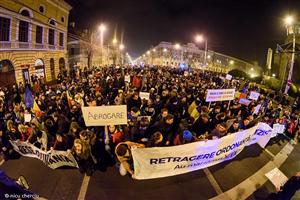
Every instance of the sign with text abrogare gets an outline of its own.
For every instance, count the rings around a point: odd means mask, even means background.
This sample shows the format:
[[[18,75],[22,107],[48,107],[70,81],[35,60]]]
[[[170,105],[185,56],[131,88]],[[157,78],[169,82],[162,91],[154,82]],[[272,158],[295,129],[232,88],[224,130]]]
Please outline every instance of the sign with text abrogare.
[[[97,126],[116,125],[120,125],[127,124],[127,106],[125,105],[116,105],[114,106],[107,106],[87,107],[82,107],[82,111],[84,119],[86,126]]]
[[[201,169],[232,159],[237,155],[247,146],[256,143],[263,147],[267,144],[271,136],[272,128],[268,125],[264,123],[258,123],[255,127],[226,136],[219,139],[213,140],[196,142],[177,146],[167,147],[140,148],[132,150],[133,160],[134,158],[134,172],[136,179],[148,179],[164,177],[182,174],[185,173]]]
[[[17,141],[10,141],[15,151],[22,155],[23,156],[29,157],[36,158],[42,161],[44,164],[53,169],[55,169],[62,166],[66,166],[77,167],[78,169],[78,165],[75,159],[72,154],[67,152],[68,151],[58,151],[54,150],[50,151],[43,151],[32,144],[27,142]]]
[[[235,97],[235,89],[208,89],[207,95],[206,98],[206,102],[223,101],[229,101],[234,99]]]

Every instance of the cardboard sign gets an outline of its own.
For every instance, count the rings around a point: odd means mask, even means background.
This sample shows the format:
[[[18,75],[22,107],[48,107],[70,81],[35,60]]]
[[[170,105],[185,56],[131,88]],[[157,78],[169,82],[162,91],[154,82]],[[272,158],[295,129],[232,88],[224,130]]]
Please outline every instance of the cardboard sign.
[[[126,82],[130,82],[130,76],[129,75],[125,75],[124,80]]]
[[[82,107],[82,110],[83,116],[86,126],[99,126],[116,125],[120,125],[127,124],[127,106],[125,105],[118,105],[116,106],[107,106],[87,107]]]
[[[279,188],[285,184],[288,180],[288,179],[277,167],[275,168],[269,172],[264,175],[272,182],[272,184],[277,188]]]
[[[249,99],[253,100],[257,100],[259,97],[260,95],[261,94],[253,91],[251,91],[249,98]]]
[[[24,121],[26,122],[30,122],[31,120],[31,114],[24,114]]]
[[[150,98],[150,93],[144,92],[140,92],[139,95],[142,100],[144,99],[149,100]]]
[[[223,101],[229,101],[234,99],[235,93],[235,89],[209,89],[207,93],[206,100],[206,102]]]
[[[226,74],[226,80],[231,80],[232,79],[232,75],[228,74]]]
[[[239,100],[239,103],[247,106],[249,105],[251,101],[247,99],[243,98]]]

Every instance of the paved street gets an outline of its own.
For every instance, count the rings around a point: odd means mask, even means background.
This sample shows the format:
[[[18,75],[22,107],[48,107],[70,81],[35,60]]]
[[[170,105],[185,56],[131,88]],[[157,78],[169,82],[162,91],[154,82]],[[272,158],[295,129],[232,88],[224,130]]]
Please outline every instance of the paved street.
[[[210,167],[208,171],[211,173],[213,178],[216,182],[212,183],[211,177],[203,170],[201,170],[177,176],[159,179],[138,181],[127,177],[122,177],[119,175],[116,167],[109,167],[106,172],[101,172],[97,171],[91,178],[85,177],[75,169],[63,169],[53,170],[43,165],[43,163],[36,159],[22,157],[21,159],[4,162],[0,168],[6,171],[9,176],[13,177],[17,177],[22,174],[27,177],[32,190],[37,193],[43,198],[56,200],[60,199],[62,200],[83,199],[92,200],[99,199],[103,200],[114,199],[176,199],[209,199],[217,196],[219,191],[215,188],[221,189],[221,192],[225,192],[238,185],[258,171],[265,165],[272,160],[272,156],[278,155],[285,145],[289,145],[283,136],[279,145],[279,138],[270,140],[265,152],[257,145],[253,145],[244,149],[235,159]],[[288,178],[300,170],[300,162],[297,158],[300,154],[300,147],[297,145],[282,166],[279,167]],[[266,196],[270,191],[274,191],[274,188],[268,180],[264,185],[256,187],[260,188],[247,199],[260,199]],[[240,190],[241,195],[246,191]]]

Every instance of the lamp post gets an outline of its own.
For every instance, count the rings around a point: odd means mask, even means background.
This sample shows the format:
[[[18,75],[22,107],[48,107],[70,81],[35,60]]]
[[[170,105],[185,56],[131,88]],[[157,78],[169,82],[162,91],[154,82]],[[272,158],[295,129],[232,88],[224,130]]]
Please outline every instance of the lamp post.
[[[285,20],[287,31],[287,36],[289,33],[288,27],[292,27],[293,39],[292,52],[292,56],[290,64],[290,68],[289,71],[286,85],[285,89],[284,94],[288,94],[289,89],[292,82],[292,77],[294,64],[295,54],[295,46],[296,40],[295,33],[294,18],[291,16],[287,16]]]
[[[204,65],[205,67],[206,66],[207,60],[208,43],[207,39],[203,39],[205,38],[201,35],[196,35],[195,39],[196,43],[202,43],[204,40],[205,44],[204,59]],[[203,74],[204,72],[204,68],[203,66]]]
[[[120,52],[120,55],[121,59],[120,57],[121,61],[121,65],[123,65],[123,51],[125,47],[124,44],[120,44],[119,48]]]
[[[104,37],[104,33],[106,30],[106,26],[103,24],[102,23],[99,27],[100,35],[100,46],[101,44],[100,49],[101,60],[100,61],[102,66],[103,60],[103,45]]]

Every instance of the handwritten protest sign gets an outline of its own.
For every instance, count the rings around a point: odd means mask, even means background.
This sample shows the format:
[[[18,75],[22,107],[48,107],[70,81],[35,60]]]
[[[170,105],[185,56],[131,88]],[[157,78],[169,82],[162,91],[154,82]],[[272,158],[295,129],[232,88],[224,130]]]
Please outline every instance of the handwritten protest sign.
[[[114,125],[118,125],[127,124],[127,106],[125,105],[118,105],[116,106],[107,106],[87,107],[82,107],[82,110],[83,116],[86,126],[99,126]]]

